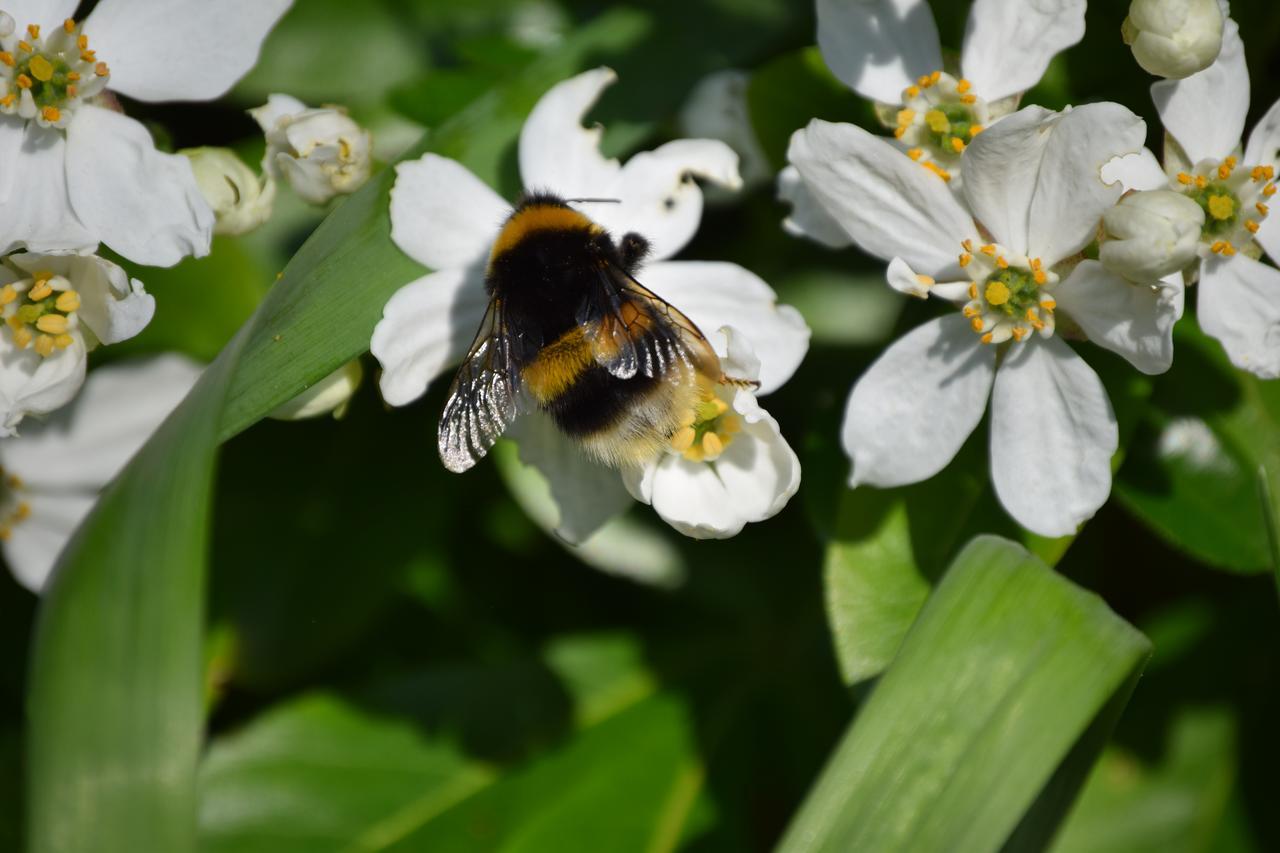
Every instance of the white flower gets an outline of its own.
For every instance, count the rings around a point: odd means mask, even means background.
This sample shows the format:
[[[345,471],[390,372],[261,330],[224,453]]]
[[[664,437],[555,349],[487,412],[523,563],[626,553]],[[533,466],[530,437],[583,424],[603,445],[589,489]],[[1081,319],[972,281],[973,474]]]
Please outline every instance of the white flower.
[[[267,220],[272,212],[276,188],[275,182],[269,175],[259,176],[251,169],[230,149],[217,147],[201,147],[178,152],[190,159],[198,187],[216,217],[215,234],[239,235],[250,232]]]
[[[761,355],[759,394],[774,390],[789,378],[808,349],[808,331],[795,309],[777,305],[774,292],[756,276],[732,263],[668,261],[694,234],[701,218],[702,194],[691,174],[728,186],[739,185],[735,154],[720,141],[678,140],[632,157],[625,165],[602,156],[598,148],[600,128],[583,128],[581,119],[615,75],[608,69],[595,69],[556,85],[537,103],[520,134],[519,161],[524,185],[572,198],[617,199],[619,203],[578,203],[593,219],[618,236],[634,230],[651,241],[650,260],[638,274],[643,283],[709,333],[728,325],[740,331]],[[391,201],[392,238],[404,252],[435,271],[401,288],[388,303],[373,336],[370,349],[383,367],[379,387],[391,405],[406,405],[464,356],[487,305],[483,271],[499,227],[511,206],[458,163],[429,153],[417,161],[399,164]],[[542,470],[561,509],[558,531],[566,539],[579,542],[629,503],[617,471],[594,463],[558,431],[541,429],[543,416],[536,413],[518,419],[509,434],[521,441],[521,458]],[[525,432],[548,436],[544,443],[522,438]]]
[[[267,147],[263,162],[264,169],[277,180],[284,178],[303,199],[312,204],[325,204],[336,195],[353,193],[368,180],[372,169],[371,136],[342,110],[334,107],[310,108],[296,99],[286,95],[270,95],[267,105],[249,111],[265,132]]]
[[[194,384],[201,368],[181,356],[169,355],[140,361],[111,364],[95,370],[88,379],[80,398],[44,421],[24,427],[22,435],[0,442],[0,465],[4,470],[0,484],[0,547],[17,580],[31,590],[40,592],[60,551],[96,501],[99,491],[116,475]]]
[[[165,0],[162,13],[152,0],[102,0],[82,24],[69,19],[78,4],[73,0],[0,0],[0,5],[18,28],[0,40],[0,254],[23,246],[32,251],[92,251],[100,242],[138,263],[170,267],[185,256],[207,254],[215,217],[197,188],[189,161],[184,157],[158,152],[145,126],[120,112],[111,90],[141,101],[204,101],[221,96],[252,66],[266,33],[289,6],[289,0]]]
[[[729,69],[711,73],[698,82],[692,90],[679,114],[680,133],[690,137],[717,139],[727,143],[740,157],[740,171],[744,187],[751,187],[767,182],[773,173],[750,119],[747,97],[750,76],[742,70]]]
[[[1100,247],[1099,260],[1110,270],[1138,283],[1152,282],[1181,270],[1197,259],[1200,236],[1205,220],[1205,211],[1194,201],[1185,195],[1168,190],[1135,191],[1124,196],[1117,205],[1104,213],[1103,218],[1107,239]]]
[[[350,400],[363,381],[364,371],[359,358],[345,364],[337,370],[315,383],[305,391],[269,413],[269,417],[279,420],[303,420],[331,413],[335,418],[341,418],[345,413]]]
[[[11,435],[26,414],[45,414],[66,404],[76,394],[84,380],[87,352],[100,343],[111,344],[130,338],[146,327],[154,312],[154,299],[118,266],[97,256],[22,254],[10,255],[0,266],[0,314],[6,323],[0,334],[0,435]]]
[[[1280,160],[1280,101],[1274,103],[1252,131],[1242,150],[1241,139],[1249,104],[1249,79],[1237,23],[1226,19],[1220,55],[1210,67],[1183,80],[1153,83],[1152,96],[1171,142],[1166,140],[1163,172],[1148,151],[1117,164],[1112,174],[1133,189],[1169,188],[1193,199],[1206,213],[1200,239],[1198,318],[1203,330],[1221,342],[1232,363],[1263,378],[1280,378],[1280,270],[1256,260],[1264,251],[1274,261],[1280,259],[1280,218],[1269,215],[1276,191],[1276,167]]]
[[[1122,25],[1123,40],[1130,46],[1138,64],[1149,73],[1166,78],[1184,78],[1209,67],[1218,56],[1222,43],[1224,15],[1218,0],[1134,0]]]
[[[928,479],[947,465],[991,405],[990,457],[992,480],[1001,503],[1020,524],[1047,537],[1070,534],[1104,502],[1110,487],[1110,459],[1117,446],[1116,422],[1100,379],[1053,331],[1063,327],[1119,354],[1148,374],[1167,370],[1172,360],[1172,326],[1181,310],[1181,287],[1133,285],[1080,253],[1094,238],[1101,215],[1120,197],[1120,185],[1104,186],[1098,172],[1112,158],[1140,149],[1145,131],[1143,122],[1121,106],[1103,102],[1056,115],[1037,107],[1024,108],[982,134],[965,153],[963,198],[969,209],[940,181],[903,159],[890,144],[856,127],[815,121],[793,137],[789,157],[827,212],[863,250],[891,260],[888,279],[902,291],[936,295],[963,306],[963,312],[928,321],[892,345],[853,387],[842,437],[853,464],[852,485],[896,486]]]

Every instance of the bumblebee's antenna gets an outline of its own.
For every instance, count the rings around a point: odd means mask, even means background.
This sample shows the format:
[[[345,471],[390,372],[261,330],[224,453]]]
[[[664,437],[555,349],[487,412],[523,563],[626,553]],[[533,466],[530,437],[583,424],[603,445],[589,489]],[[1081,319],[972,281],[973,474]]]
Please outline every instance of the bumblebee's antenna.
[[[567,203],[621,203],[621,199],[611,198],[572,198],[564,200]]]

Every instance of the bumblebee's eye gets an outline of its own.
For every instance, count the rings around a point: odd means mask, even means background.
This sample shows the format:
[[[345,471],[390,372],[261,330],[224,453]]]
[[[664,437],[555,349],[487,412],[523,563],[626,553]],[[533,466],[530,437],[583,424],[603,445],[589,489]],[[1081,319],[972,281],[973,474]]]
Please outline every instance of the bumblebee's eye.
[[[621,237],[620,252],[625,269],[629,272],[633,272],[649,252],[651,247],[649,241],[638,233],[630,232]]]

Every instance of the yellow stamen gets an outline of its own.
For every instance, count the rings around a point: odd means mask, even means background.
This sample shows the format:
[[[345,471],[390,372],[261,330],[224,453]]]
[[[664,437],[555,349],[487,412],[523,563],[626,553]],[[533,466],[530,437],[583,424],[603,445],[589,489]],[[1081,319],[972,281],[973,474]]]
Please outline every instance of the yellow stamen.
[[[922,75],[916,81],[917,85],[922,88],[928,88],[933,84],[929,75]]]
[[[967,267],[968,264],[972,262],[972,255],[968,253],[962,253],[959,257],[959,265],[962,267]]]
[[[1251,177],[1254,182],[1260,182],[1270,180],[1274,175],[1274,167],[1269,165],[1261,165],[1254,167],[1251,171]]]
[[[926,287],[933,286],[936,282],[934,278],[923,274],[917,274],[916,279],[918,283]]]
[[[1044,285],[1047,280],[1047,276],[1043,269],[1035,268],[1037,269],[1033,269],[1033,279],[1037,285]]]
[[[913,85],[908,87],[904,90],[904,100],[909,100],[917,98],[920,94],[920,90],[917,86]]]
[[[1045,297],[1040,300],[1041,307],[1048,311],[1052,311],[1056,309],[1056,301],[1051,297]]]
[[[55,301],[55,305],[56,309],[64,313],[70,313],[75,311],[80,307],[81,301],[78,293],[73,290],[68,290],[61,293]]]
[[[900,139],[904,137],[906,132],[908,128],[900,126],[894,129],[893,134],[895,138]]]
[[[948,183],[951,179],[950,173],[933,162],[931,161],[920,164]]]
[[[42,82],[47,82],[51,80],[54,72],[53,64],[42,55],[36,55],[30,60],[29,67],[33,76]]]
[[[1268,184],[1263,188],[1262,192],[1263,196],[1269,198],[1276,193],[1276,188],[1275,184]]]
[[[1217,172],[1219,180],[1227,180],[1230,176],[1236,165],[1236,158],[1229,156],[1219,165]]]
[[[997,267],[1001,269],[1007,269],[1009,265],[1007,261],[1003,256],[997,257],[995,262]]]
[[[685,426],[674,434],[670,441],[672,448],[678,452],[683,453],[691,448],[696,436],[696,432],[692,426]]]
[[[34,335],[26,325],[19,328],[15,329],[13,333],[15,345],[20,349],[24,349],[30,344],[34,337]]]
[[[80,50],[83,51],[88,49],[89,41],[88,37],[82,34],[77,41],[77,45]]]
[[[971,105],[975,103],[977,99],[975,95],[971,94],[963,94],[960,100],[967,105]]]
[[[0,305],[6,305],[13,302],[17,297],[17,292],[12,285],[6,285],[2,288],[0,288]]]
[[[27,30],[32,40],[39,39],[41,30],[39,24],[28,24]]]
[[[12,53],[5,51],[0,51],[0,63],[1,63],[9,67],[14,67],[16,63]]]
[[[1201,175],[1197,175],[1194,179],[1195,184],[1198,189],[1203,189],[1207,186],[1208,180],[1205,176]]]
[[[964,78],[961,78],[957,83],[956,89],[958,93],[963,94],[967,92],[971,87],[971,82]]]
[[[1185,172],[1179,172],[1176,177],[1179,183],[1183,185],[1189,185],[1194,181],[1191,175]]]
[[[976,300],[978,297],[978,290],[976,282],[970,284],[968,291],[970,298]]]
[[[971,326],[975,332],[981,332],[985,325],[982,318],[979,316],[971,318]]]
[[[7,108],[13,106],[16,100],[15,94],[10,93],[0,98],[0,105]]]
[[[1012,330],[1012,336],[1016,342],[1020,342],[1031,333],[1024,327],[1020,326],[1015,326]]]
[[[78,87],[73,84],[69,84],[67,87],[67,93],[68,97],[75,97],[78,92]]]
[[[988,303],[992,305],[997,306],[1007,303],[1010,297],[1010,290],[1003,282],[997,281],[992,281],[987,284],[984,295]]]
[[[52,294],[53,290],[47,280],[37,280],[37,283],[29,290],[28,296],[31,301],[40,301]]]
[[[81,80],[81,75],[77,72],[73,71],[69,71],[67,74],[67,79],[73,82]]]
[[[974,305],[968,304],[962,310],[962,315],[967,318],[971,319],[981,314],[981,309]],[[976,284],[975,286],[973,295],[976,299]]]
[[[1213,217],[1218,220],[1225,220],[1229,219],[1234,215],[1235,209],[1235,202],[1231,197],[1223,195],[1214,195],[1209,197],[1208,202],[1208,210]]]
[[[996,248],[994,244],[986,244],[979,247],[980,252],[989,256],[994,256],[996,252]]]
[[[1247,220],[1245,223],[1245,228],[1251,233],[1256,234],[1259,230],[1260,227],[1258,222],[1254,220]]]
[[[34,348],[37,354],[43,357],[47,357],[53,353],[54,349],[54,339],[50,335],[42,334],[36,337]]]
[[[109,75],[109,68],[106,62],[98,62],[95,67],[95,74],[99,77],[105,77]]]
[[[1265,217],[1269,212],[1269,206],[1262,202],[1258,202],[1255,206],[1259,214]]]
[[[16,79],[16,84],[21,88],[26,89],[30,89],[34,83],[26,74],[19,74]]]
[[[971,140],[984,130],[984,126],[977,124],[970,126],[969,136]]]
[[[18,46],[19,50],[24,52],[29,53],[33,52],[33,48],[30,44],[25,41],[19,41]]]
[[[929,80],[931,85],[936,84],[939,82],[941,75],[941,71],[936,70],[929,75]]]
[[[896,124],[900,127],[907,126],[912,123],[916,115],[915,111],[909,108],[905,108],[898,111]]]
[[[910,159],[917,161],[923,156],[923,150],[917,147],[909,149],[906,153]]]
[[[63,315],[49,314],[40,317],[36,323],[36,328],[43,332],[50,334],[61,334],[66,332],[68,327],[67,318]]]
[[[993,340],[993,335],[990,331],[980,338],[981,343],[986,344],[991,344]]]
[[[962,153],[965,148],[964,142],[958,137],[953,137],[950,137],[951,148],[957,153]]]
[[[25,520],[31,516],[31,509],[30,504],[24,501],[24,502],[19,503],[15,510],[14,515],[15,519],[19,521]]]
[[[54,339],[55,346],[59,349],[65,349],[71,346],[74,342],[74,338],[68,334],[62,334],[56,336]]]
[[[971,239],[964,239],[961,244],[964,249],[969,252],[973,252],[973,244]]]
[[[58,122],[61,116],[59,109],[53,106],[47,106],[42,109],[42,115],[45,120],[51,123]]]
[[[724,445],[720,437],[714,432],[707,432],[703,437],[702,442],[702,446],[707,459],[713,459],[719,456],[724,450]]]

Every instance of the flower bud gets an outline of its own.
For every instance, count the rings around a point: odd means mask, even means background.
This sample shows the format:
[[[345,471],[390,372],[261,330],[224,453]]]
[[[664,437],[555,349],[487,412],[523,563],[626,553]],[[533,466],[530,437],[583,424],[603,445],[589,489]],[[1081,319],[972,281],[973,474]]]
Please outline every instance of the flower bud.
[[[201,147],[181,151],[191,162],[196,181],[202,195],[214,212],[216,219],[214,231],[219,234],[237,235],[252,231],[271,216],[275,194],[275,183],[268,177],[260,177],[233,152],[227,148]]]
[[[1122,25],[1122,35],[1126,44],[1130,45],[1136,61],[1145,70],[1157,76],[1179,79],[1187,77],[1208,67],[1215,61],[1221,49],[1224,19],[1218,0],[1133,0],[1127,17]]]
[[[267,145],[263,166],[272,176],[284,178],[303,199],[313,204],[324,204],[336,195],[355,192],[371,174],[371,136],[347,115],[345,111],[337,107],[310,108],[296,99],[283,95],[272,95],[266,105],[250,111],[265,132]]]
[[[13,18],[2,10],[0,10],[0,38],[5,38],[10,36],[16,31],[16,25]]]
[[[270,418],[281,420],[301,420],[332,413],[335,418],[341,418],[345,413],[349,401],[363,380],[363,367],[357,358],[347,363],[334,372],[314,384],[301,394],[269,413]]]
[[[1100,248],[1099,258],[1106,268],[1135,282],[1150,283],[1185,267],[1196,259],[1199,240],[1205,219],[1205,212],[1196,202],[1184,195],[1170,190],[1131,192],[1103,215],[1106,237]]]

